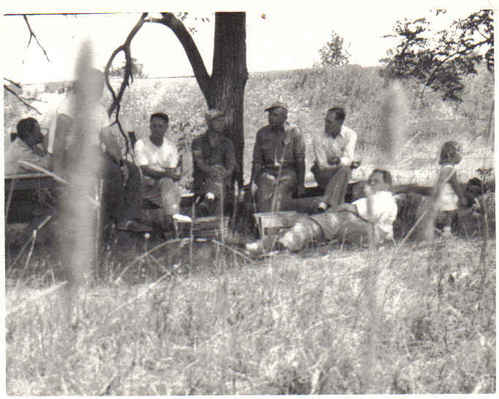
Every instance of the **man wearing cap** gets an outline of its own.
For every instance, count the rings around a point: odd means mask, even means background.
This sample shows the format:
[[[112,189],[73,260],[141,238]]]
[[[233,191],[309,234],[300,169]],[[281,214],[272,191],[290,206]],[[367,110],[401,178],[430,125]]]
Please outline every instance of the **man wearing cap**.
[[[255,183],[257,187],[256,194],[256,204],[259,212],[277,211],[287,208],[287,201],[291,199],[294,193],[298,197],[302,196],[304,191],[305,163],[305,143],[302,136],[296,127],[290,125],[287,121],[288,108],[285,103],[277,102],[267,108],[269,124],[258,131],[256,137],[253,154],[253,165],[250,184]]]
[[[339,107],[332,107],[327,112],[325,120],[325,131],[313,137],[313,149],[315,160],[313,167],[311,169],[318,184],[325,191],[318,209],[324,211],[329,208],[333,210],[343,203],[349,181],[351,177],[354,152],[357,139],[357,135],[355,131],[343,125],[345,118],[345,112],[343,108]]]
[[[198,207],[200,213],[205,216],[219,213],[223,197],[223,207],[231,203],[233,195],[233,191],[231,187],[233,174],[236,166],[235,153],[232,141],[227,137],[223,133],[225,129],[225,116],[223,112],[215,109],[207,111],[205,116],[208,127],[207,131],[202,135],[194,139],[192,143],[193,162],[194,166],[193,173],[193,192],[202,200]]]

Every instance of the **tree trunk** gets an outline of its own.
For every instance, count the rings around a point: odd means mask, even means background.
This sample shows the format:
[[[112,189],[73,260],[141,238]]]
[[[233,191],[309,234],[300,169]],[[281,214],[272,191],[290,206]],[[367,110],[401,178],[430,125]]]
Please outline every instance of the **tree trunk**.
[[[209,92],[207,96],[207,103],[210,108],[216,108],[225,112],[227,122],[226,133],[232,140],[234,145],[237,164],[237,170],[235,178],[241,186],[243,181],[244,128],[243,126],[244,92],[248,75],[246,61],[246,27],[245,22],[246,16],[244,12],[216,12],[213,66]]]

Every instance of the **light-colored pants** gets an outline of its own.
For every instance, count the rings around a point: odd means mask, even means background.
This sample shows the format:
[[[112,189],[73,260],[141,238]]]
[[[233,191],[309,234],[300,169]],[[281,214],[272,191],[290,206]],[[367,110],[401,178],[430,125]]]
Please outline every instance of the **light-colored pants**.
[[[148,178],[144,178],[143,193],[143,198],[150,201],[156,205],[161,207],[164,215],[173,215],[180,212],[181,191],[174,180],[168,177],[161,178],[163,179],[156,180]]]
[[[349,241],[361,241],[363,237],[367,237],[369,224],[350,212],[342,211],[337,212],[328,212],[303,218],[296,222],[294,226],[289,230],[279,239],[279,243],[283,246],[294,252],[302,250],[308,245],[317,242],[328,241],[337,238]]]

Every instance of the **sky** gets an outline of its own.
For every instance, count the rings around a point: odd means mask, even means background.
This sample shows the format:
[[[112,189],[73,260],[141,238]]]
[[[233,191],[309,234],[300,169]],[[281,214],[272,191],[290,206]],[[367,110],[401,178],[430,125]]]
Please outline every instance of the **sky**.
[[[436,8],[447,8],[448,14],[440,18],[444,24],[481,8],[496,8],[497,1],[488,0],[418,1],[365,0],[292,2],[292,1],[257,1],[248,2],[232,1],[188,2],[164,2],[174,11],[189,11],[190,18],[185,23],[197,30],[193,37],[203,57],[207,69],[211,72],[215,11],[244,10],[247,14],[247,63],[249,72],[309,68],[320,61],[319,50],[330,38],[333,30],[343,38],[351,55],[351,63],[366,66],[378,65],[393,41],[382,36],[391,33],[395,22],[404,18],[414,18],[431,15],[430,10]],[[63,2],[44,1],[41,9],[38,3],[9,1],[7,6],[2,6],[5,13],[80,11],[111,11],[120,13],[111,15],[73,16],[32,16],[28,20],[48,54],[49,62],[33,39],[28,47],[29,35],[24,20],[19,16],[3,16],[0,26],[1,49],[9,57],[2,57],[2,75],[12,80],[27,83],[67,80],[73,79],[74,63],[81,41],[90,40],[94,49],[94,64],[102,70],[113,50],[123,42],[143,10],[158,11],[158,2],[152,3],[143,0],[137,9],[137,2],[120,2],[118,6],[99,7],[87,2],[84,7],[68,9]],[[144,67],[144,71],[149,77],[192,76],[192,70],[181,46],[172,32],[164,26],[157,24],[146,24],[133,40],[132,54]],[[200,18],[209,17],[210,22],[201,22]]]

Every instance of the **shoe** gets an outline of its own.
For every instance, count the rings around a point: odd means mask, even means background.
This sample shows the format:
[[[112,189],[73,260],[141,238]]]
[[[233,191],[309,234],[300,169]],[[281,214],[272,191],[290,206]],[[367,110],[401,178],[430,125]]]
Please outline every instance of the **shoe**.
[[[184,223],[192,223],[192,218],[186,215],[178,214],[178,213],[173,215],[173,220],[177,222]]]
[[[329,205],[325,202],[320,202],[318,206],[318,210],[321,212],[325,212],[328,209]]]
[[[117,228],[119,230],[127,231],[140,232],[150,232],[152,231],[152,227],[144,224],[135,220],[127,220],[118,223]]]
[[[262,241],[254,241],[256,242],[248,243],[245,246],[246,251],[251,255],[256,256],[261,255],[263,252],[263,246],[261,242]]]

